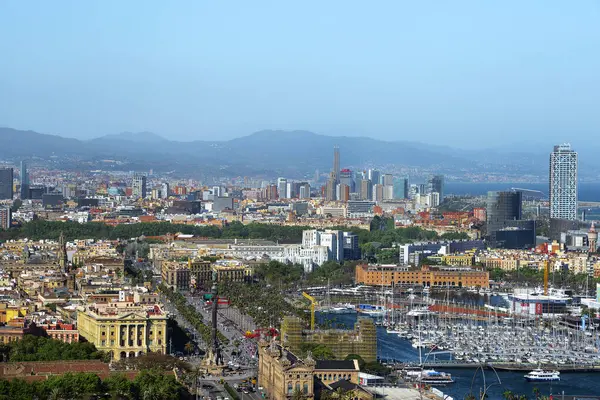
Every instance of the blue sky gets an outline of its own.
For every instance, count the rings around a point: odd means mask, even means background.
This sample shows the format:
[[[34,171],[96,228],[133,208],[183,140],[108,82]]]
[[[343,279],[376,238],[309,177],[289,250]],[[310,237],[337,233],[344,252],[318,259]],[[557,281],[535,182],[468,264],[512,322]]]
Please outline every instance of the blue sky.
[[[360,135],[389,140],[413,140],[473,148],[525,141],[544,143],[570,141],[575,144],[596,139],[600,131],[600,3],[596,1],[379,1],[189,1],[46,1],[34,2],[0,1],[0,125],[85,139],[125,131],[150,131],[175,139],[228,139],[264,129],[304,129],[331,135]]]

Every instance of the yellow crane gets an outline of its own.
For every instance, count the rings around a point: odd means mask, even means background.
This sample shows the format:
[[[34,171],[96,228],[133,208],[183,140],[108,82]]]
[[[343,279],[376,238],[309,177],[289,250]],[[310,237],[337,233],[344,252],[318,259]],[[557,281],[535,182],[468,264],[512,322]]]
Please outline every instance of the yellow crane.
[[[548,290],[549,270],[549,262],[547,259],[544,263],[544,295],[547,296],[548,296]]]
[[[316,299],[310,295],[305,292],[302,292],[302,296],[309,300],[311,303],[310,311],[311,311],[310,329],[313,330],[315,329],[315,307],[317,303]]]

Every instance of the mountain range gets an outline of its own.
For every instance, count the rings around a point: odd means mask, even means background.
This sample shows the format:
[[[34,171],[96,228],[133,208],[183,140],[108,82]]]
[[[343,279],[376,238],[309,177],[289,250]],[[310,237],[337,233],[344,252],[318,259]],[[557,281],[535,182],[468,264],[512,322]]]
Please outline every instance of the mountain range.
[[[44,159],[70,159],[88,163],[106,159],[117,160],[126,165],[128,170],[144,169],[185,171],[189,169],[200,170],[204,174],[220,173],[225,176],[233,176],[259,174],[294,177],[313,176],[315,169],[325,172],[330,170],[333,156],[333,147],[337,145],[340,149],[342,167],[363,168],[368,167],[407,166],[443,172],[496,171],[529,174],[547,174],[548,153],[489,149],[485,151],[465,150],[410,141],[385,141],[362,137],[335,137],[322,135],[307,131],[281,131],[265,130],[227,141],[174,141],[150,132],[112,134],[89,140],[81,140],[9,128],[0,128],[0,135],[4,145],[0,147],[0,158],[10,160],[29,159],[33,157]]]

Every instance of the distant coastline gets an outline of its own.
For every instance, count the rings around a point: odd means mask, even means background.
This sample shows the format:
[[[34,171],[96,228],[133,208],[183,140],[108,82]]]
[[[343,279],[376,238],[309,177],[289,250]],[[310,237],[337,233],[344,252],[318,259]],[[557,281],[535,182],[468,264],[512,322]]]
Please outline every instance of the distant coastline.
[[[520,188],[539,191],[543,192],[547,197],[548,193],[548,183],[528,183],[518,182],[512,183],[506,182],[445,182],[445,194],[482,196],[487,194],[488,191],[497,191],[508,190],[511,188]],[[579,184],[579,201],[600,201],[600,182],[584,182]]]

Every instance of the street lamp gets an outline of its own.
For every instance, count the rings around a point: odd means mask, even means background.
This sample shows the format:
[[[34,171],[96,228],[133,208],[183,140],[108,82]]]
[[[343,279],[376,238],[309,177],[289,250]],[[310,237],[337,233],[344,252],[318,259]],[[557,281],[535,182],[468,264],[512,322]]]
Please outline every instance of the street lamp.
[[[472,396],[472,390],[474,382],[475,377],[478,371],[481,370],[482,375],[483,379],[483,386],[484,390],[483,391],[480,395],[481,400],[485,399],[488,390],[493,386],[497,385],[501,385],[501,381],[495,369],[492,365],[488,365],[494,372],[496,376],[497,380],[498,381],[490,384],[491,385],[486,386],[486,382],[485,373],[483,368],[480,364],[475,371],[473,376],[469,394],[470,393]]]

